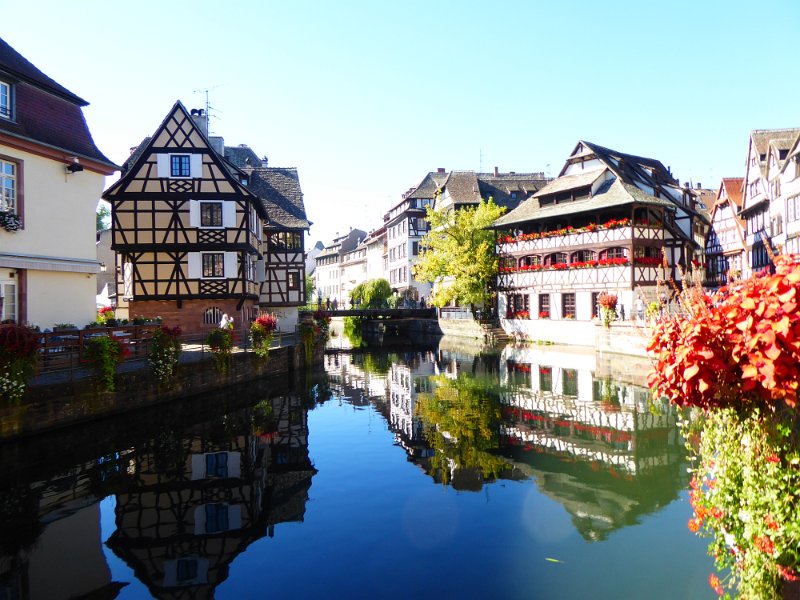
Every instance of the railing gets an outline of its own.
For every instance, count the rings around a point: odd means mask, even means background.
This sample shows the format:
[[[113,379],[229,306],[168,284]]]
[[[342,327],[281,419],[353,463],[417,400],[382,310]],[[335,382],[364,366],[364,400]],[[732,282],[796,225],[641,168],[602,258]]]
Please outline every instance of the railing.
[[[128,351],[123,364],[145,361],[150,353],[153,334],[160,324],[109,328],[95,328],[79,330],[67,330],[43,333],[40,341],[38,375],[62,373],[71,379],[77,371],[89,368],[85,356],[86,346],[90,339],[106,336],[119,340]],[[181,336],[182,353],[181,362],[193,362],[206,359],[211,352],[205,341],[207,333]],[[298,329],[286,332],[275,332],[270,343],[271,349],[297,344],[299,339]],[[234,330],[234,352],[252,352],[248,327]]]

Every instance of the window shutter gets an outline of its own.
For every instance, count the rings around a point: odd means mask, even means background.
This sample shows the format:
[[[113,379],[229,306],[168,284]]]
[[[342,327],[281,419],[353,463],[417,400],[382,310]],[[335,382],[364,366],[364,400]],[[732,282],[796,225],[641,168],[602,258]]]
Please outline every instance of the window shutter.
[[[262,283],[266,281],[266,270],[265,261],[262,257],[257,260],[255,270],[255,281],[258,283]]]
[[[192,178],[198,178],[202,177],[203,155],[201,154],[190,154],[190,174]]]
[[[238,259],[238,253],[234,252],[224,252],[224,276],[229,279],[234,279],[238,277],[237,267]]]
[[[171,173],[170,168],[170,158],[168,154],[157,154],[157,170],[159,178],[169,178]]]
[[[188,264],[188,279],[199,279],[202,273],[201,266],[201,257],[200,253],[196,252],[191,252],[187,254]]]
[[[236,227],[236,201],[222,201],[223,219],[223,227],[230,228]]]
[[[199,227],[201,222],[200,217],[200,202],[196,200],[189,200],[189,223],[190,227]]]

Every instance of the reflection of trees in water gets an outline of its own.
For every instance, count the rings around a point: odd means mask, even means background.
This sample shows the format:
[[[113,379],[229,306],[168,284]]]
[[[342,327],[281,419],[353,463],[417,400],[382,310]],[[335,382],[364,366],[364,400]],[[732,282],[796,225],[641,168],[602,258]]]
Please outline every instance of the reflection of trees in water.
[[[454,380],[442,375],[430,378],[435,386],[432,393],[419,394],[415,413],[423,424],[425,435],[434,452],[430,459],[430,472],[435,479],[447,484],[460,477],[467,488],[475,487],[467,482],[470,470],[481,480],[495,480],[511,467],[510,462],[491,452],[499,448],[499,425],[501,417],[501,408],[498,396],[490,392],[490,388],[485,381],[461,375]],[[482,481],[475,481],[479,490]]]
[[[13,555],[31,548],[42,531],[42,526],[39,519],[39,494],[30,489],[29,485],[21,484],[17,484],[2,488],[0,492],[0,544],[0,555]]]

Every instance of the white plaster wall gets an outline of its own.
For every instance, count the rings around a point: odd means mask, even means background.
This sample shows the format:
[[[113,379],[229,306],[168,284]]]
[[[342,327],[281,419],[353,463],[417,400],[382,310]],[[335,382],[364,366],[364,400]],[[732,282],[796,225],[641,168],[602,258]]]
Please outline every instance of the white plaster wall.
[[[586,161],[582,163],[577,163],[569,165],[565,171],[565,175],[578,175],[589,171],[598,170],[607,166],[598,159],[594,159]]]
[[[11,235],[3,233],[0,251],[69,258],[96,259],[95,211],[104,186],[105,176],[86,170],[66,176],[65,164],[0,145],[0,153],[24,160],[24,229]]]
[[[82,273],[70,273],[49,271],[27,270],[27,291],[28,323],[43,328],[50,328],[57,323],[72,323],[81,328],[96,319],[96,276]]]

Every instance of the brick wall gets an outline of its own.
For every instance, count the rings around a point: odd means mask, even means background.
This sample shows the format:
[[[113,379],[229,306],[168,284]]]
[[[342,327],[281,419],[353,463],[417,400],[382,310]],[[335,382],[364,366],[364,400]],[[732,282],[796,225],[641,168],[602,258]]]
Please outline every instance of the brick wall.
[[[219,321],[211,325],[203,323],[203,316],[208,308],[217,307],[223,313],[234,319],[234,325],[237,330],[244,324],[249,324],[251,311],[255,304],[253,300],[246,300],[240,311],[236,309],[238,299],[210,299],[206,300],[184,300],[180,309],[176,301],[131,301],[130,306],[130,320],[136,316],[153,317],[161,316],[164,324],[171,327],[179,325],[185,335],[197,334],[205,332],[218,325]]]

